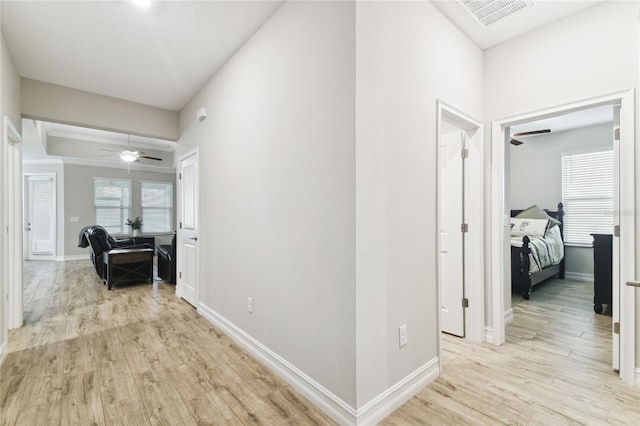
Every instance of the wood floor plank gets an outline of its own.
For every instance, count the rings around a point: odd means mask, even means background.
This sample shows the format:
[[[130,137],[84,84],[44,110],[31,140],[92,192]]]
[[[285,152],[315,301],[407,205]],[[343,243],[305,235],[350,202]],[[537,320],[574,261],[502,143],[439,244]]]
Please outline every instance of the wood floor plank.
[[[155,281],[152,285],[120,286],[109,292],[97,277],[89,261],[64,262],[26,262],[24,270],[26,326],[10,332],[8,356],[0,369],[0,424],[34,425],[105,424],[114,425],[197,424],[246,425],[259,424],[334,425],[326,415],[286,384],[175,295],[175,286]],[[527,425],[598,424],[637,425],[640,417],[640,390],[622,384],[611,368],[611,317],[593,313],[591,286],[564,279],[562,285],[544,284],[536,286],[530,300],[513,305],[514,320],[506,329],[506,345],[477,344],[446,335],[442,339],[443,373],[430,384],[380,423],[384,425],[503,424]]]

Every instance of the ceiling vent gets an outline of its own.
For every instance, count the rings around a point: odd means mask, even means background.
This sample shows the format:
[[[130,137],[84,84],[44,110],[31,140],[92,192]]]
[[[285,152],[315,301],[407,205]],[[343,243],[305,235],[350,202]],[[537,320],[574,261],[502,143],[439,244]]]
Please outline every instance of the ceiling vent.
[[[534,6],[532,2],[527,0],[456,0],[456,2],[477,24],[484,28],[489,26],[523,9]]]

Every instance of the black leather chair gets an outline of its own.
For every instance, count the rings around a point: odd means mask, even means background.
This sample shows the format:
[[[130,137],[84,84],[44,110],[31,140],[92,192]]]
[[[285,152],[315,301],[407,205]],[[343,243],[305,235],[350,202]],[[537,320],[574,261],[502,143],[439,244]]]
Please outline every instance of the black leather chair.
[[[158,276],[165,281],[169,283],[175,284],[176,280],[176,232],[174,232],[172,239],[171,245],[160,245],[157,247],[158,263]]]
[[[79,235],[79,241],[78,246],[83,248],[90,247],[90,257],[96,271],[100,278],[105,279],[105,274],[103,256],[103,252],[115,249],[131,249],[150,248],[150,244],[135,245],[133,240],[127,238],[121,239],[114,239],[102,226],[96,225],[93,225],[83,228]]]

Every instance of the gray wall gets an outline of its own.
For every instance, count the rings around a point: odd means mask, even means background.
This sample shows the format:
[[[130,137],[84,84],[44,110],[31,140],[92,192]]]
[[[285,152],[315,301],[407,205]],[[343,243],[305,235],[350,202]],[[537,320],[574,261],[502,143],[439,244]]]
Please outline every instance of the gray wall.
[[[175,141],[178,136],[178,116],[177,112],[149,106],[74,89],[23,78],[21,86],[22,106],[22,116],[40,120],[58,122],[157,138]]]
[[[355,302],[354,119],[355,63],[354,4],[350,2],[286,2],[180,113],[181,137],[178,142],[181,152],[197,146],[200,154],[200,246],[208,251],[200,265],[200,301],[273,351],[350,405],[355,405]],[[203,106],[208,108],[209,117],[200,124],[196,122],[196,109]],[[254,298],[254,313],[248,315],[246,307],[249,295]]]
[[[201,224],[199,239],[212,255],[200,270],[200,301],[286,360],[351,406],[359,408],[438,356],[435,232],[436,99],[442,98],[471,115],[480,118],[482,98],[482,52],[428,2],[287,2],[181,112],[179,154],[198,146],[200,155],[200,214],[210,219]],[[407,323],[411,342],[402,349],[398,347],[398,326]],[[209,108],[209,117],[201,125],[195,122],[195,111],[202,106]],[[252,316],[246,313],[246,298],[251,295],[257,308]]]
[[[158,181],[174,183],[174,196],[175,198],[175,174],[131,170],[129,174],[125,169],[64,164],[64,213],[65,217],[64,242],[64,250],[65,256],[70,256],[87,254],[89,249],[77,247],[79,233],[83,227],[95,223],[95,216],[93,204],[93,177],[128,179],[132,179],[132,208],[131,217],[141,216],[140,197],[140,181]],[[169,244],[172,236],[156,237],[156,244]],[[79,217],[79,222],[73,223],[69,222],[70,217]],[[175,224],[175,202],[174,198],[174,222]]]
[[[613,123],[606,123],[572,130],[531,137],[527,139],[523,145],[517,146],[510,145],[510,183],[511,205],[513,209],[523,209],[535,204],[551,210],[556,210],[557,203],[561,201],[562,191],[562,178],[561,157],[562,153],[596,148],[611,149],[613,140]],[[566,246],[566,271],[583,275],[593,276],[593,260],[591,248]]]

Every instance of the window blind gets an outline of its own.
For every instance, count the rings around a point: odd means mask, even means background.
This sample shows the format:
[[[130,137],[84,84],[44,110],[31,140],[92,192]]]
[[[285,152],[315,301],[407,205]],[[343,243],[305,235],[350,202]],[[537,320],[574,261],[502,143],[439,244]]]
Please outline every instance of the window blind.
[[[166,182],[141,182],[141,201],[143,225],[143,229],[145,233],[167,233],[173,231],[173,184]]]
[[[574,245],[591,246],[593,241],[590,234],[599,233],[609,234],[613,232],[614,177],[613,150],[593,152],[566,154],[562,154],[562,200],[565,212],[564,223],[564,239],[567,244]]]
[[[130,215],[131,203],[131,181],[125,180],[94,178],[94,204],[96,224],[103,226],[109,233],[118,234],[123,234],[128,233],[128,229],[125,224]]]

